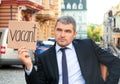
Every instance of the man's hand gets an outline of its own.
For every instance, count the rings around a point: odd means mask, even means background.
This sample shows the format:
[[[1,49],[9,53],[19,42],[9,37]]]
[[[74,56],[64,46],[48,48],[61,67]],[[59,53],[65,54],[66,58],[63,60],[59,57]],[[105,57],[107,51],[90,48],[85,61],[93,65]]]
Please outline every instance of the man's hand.
[[[26,67],[27,71],[28,69],[29,71],[32,66],[32,61],[27,49],[28,48],[22,47],[19,49],[18,50],[18,57],[21,61]]]

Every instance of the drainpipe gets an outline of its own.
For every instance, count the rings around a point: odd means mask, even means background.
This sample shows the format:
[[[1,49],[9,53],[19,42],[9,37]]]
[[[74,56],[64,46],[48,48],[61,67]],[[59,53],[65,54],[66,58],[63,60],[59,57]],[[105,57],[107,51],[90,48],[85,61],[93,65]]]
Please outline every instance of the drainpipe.
[[[12,21],[12,0],[10,0],[10,14],[11,18],[10,18]]]

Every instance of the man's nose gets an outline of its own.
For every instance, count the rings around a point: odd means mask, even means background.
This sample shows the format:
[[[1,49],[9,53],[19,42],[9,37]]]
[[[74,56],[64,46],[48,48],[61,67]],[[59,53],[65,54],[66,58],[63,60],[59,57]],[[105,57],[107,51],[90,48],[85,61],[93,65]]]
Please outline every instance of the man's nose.
[[[65,32],[61,32],[61,36],[64,37],[65,36]]]

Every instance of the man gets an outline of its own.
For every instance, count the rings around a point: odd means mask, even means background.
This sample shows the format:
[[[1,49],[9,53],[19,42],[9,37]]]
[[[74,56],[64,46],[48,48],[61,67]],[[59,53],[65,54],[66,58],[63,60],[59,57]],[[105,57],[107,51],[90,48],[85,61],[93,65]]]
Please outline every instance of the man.
[[[33,65],[31,61],[31,59],[28,53],[26,48],[20,48],[18,51],[18,56],[21,61],[25,64],[25,72],[26,80],[28,84],[118,84],[118,82],[120,75],[120,59],[119,59],[111,54],[103,50],[95,44],[92,40],[88,39],[82,40],[74,40],[75,37],[77,33],[76,30],[76,23],[74,19],[70,16],[63,16],[57,19],[54,32],[56,41],[55,45],[53,46],[42,54],[41,53],[38,57],[37,70],[37,72]],[[100,64],[103,64],[107,66],[109,73],[105,81],[103,79],[101,75]],[[66,56],[66,61],[63,62],[65,63],[62,63],[64,59],[62,58]],[[65,81],[67,83],[62,83]]]

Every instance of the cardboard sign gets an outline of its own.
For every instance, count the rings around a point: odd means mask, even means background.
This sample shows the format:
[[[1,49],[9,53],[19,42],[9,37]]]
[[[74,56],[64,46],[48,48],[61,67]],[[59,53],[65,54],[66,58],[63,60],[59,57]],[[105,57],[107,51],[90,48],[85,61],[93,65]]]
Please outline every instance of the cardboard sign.
[[[17,49],[21,47],[26,47],[27,49],[34,50],[36,49],[37,33],[38,24],[35,22],[20,21],[9,21],[9,26],[8,41],[8,47],[12,48],[16,48]]]

